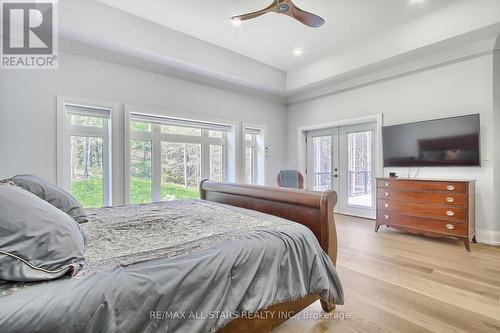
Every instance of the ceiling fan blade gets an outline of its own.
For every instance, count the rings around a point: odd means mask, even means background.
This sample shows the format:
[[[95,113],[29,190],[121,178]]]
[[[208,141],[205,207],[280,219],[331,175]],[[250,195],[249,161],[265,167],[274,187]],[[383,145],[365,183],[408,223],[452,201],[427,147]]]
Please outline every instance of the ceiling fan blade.
[[[258,11],[245,14],[231,17],[232,20],[240,20],[240,21],[252,19],[260,16],[265,14],[269,12],[272,12],[276,10],[276,4],[274,1],[273,4],[272,4],[266,8]]]
[[[291,16],[293,17],[304,24],[308,26],[317,28],[322,26],[325,22],[326,21],[322,18],[316,15],[301,9],[296,6],[290,1],[291,5]]]

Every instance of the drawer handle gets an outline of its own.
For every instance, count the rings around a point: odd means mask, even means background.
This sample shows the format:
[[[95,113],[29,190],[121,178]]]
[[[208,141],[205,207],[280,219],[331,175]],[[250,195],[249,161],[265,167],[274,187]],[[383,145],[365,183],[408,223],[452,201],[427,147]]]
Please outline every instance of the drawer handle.
[[[390,216],[386,214],[385,216],[384,214],[384,219],[390,219]]]
[[[447,197],[446,200],[448,203],[452,203],[455,202],[455,199],[452,197]]]
[[[387,203],[385,203],[384,206],[385,208],[389,208],[389,204]]]
[[[390,193],[389,192],[385,192],[384,194],[386,197],[390,196]]]
[[[455,216],[455,213],[452,211],[448,211],[447,210],[446,215],[451,217]]]
[[[446,227],[448,230],[454,230],[455,228],[456,227],[452,224],[447,224]]]
[[[389,182],[385,182],[384,185],[385,187],[389,187],[390,185],[390,183]]]
[[[449,191],[454,191],[456,189],[455,186],[451,185],[449,185],[445,188]]]

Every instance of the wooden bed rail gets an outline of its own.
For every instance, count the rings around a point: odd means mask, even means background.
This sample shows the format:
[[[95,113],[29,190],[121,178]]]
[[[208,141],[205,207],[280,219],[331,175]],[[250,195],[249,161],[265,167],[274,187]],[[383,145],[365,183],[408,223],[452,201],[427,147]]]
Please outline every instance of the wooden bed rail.
[[[315,235],[324,251],[328,254],[335,265],[337,257],[337,237],[333,212],[337,199],[336,193],[332,191],[320,192],[260,186],[229,183],[220,183],[203,180],[200,185],[200,191],[201,199],[214,202],[240,207],[265,213],[300,223],[308,227]]]

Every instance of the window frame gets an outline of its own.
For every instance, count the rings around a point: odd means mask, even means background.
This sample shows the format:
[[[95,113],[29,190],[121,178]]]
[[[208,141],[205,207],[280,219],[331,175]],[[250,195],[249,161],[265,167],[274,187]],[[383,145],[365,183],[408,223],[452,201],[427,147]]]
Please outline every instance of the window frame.
[[[71,193],[71,157],[71,140],[72,136],[102,138],[103,142],[103,155],[102,159],[103,167],[103,206],[111,206],[115,201],[113,197],[113,166],[112,162],[113,158],[113,136],[115,123],[114,118],[118,109],[117,103],[99,101],[78,97],[71,97],[59,95],[57,97],[57,164],[56,168],[57,178],[57,185]],[[109,112],[108,117],[102,117],[106,120],[102,127],[85,126],[71,125],[70,116],[66,109],[67,105],[99,110]],[[87,116],[93,116],[90,112]],[[81,115],[86,115],[83,111]]]
[[[125,106],[124,129],[125,161],[125,204],[130,204],[132,192],[131,183],[132,179],[131,170],[131,161],[130,157],[131,151],[131,140],[144,140],[152,142],[152,173],[151,177],[152,183],[152,202],[160,202],[161,201],[161,142],[187,143],[201,144],[201,179],[210,179],[210,145],[223,145],[223,181],[234,181],[235,177],[235,172],[239,167],[230,162],[230,156],[235,155],[234,150],[235,145],[233,141],[237,137],[233,134],[239,129],[237,123],[218,119],[209,119],[202,117],[184,114],[180,115],[162,110],[127,105]],[[183,135],[177,134],[161,133],[161,123],[151,123],[151,131],[135,131],[131,129],[131,123],[135,120],[134,114],[140,114],[166,120],[165,124],[168,123],[168,119],[180,119],[186,122],[186,124],[193,123],[193,128],[197,128],[196,124],[200,125],[206,123],[223,124],[231,128],[229,132],[224,132],[223,138],[209,137],[209,131],[214,129],[201,128],[201,136]],[[180,126],[174,123],[170,123],[174,126]],[[186,118],[194,118],[193,120]]]

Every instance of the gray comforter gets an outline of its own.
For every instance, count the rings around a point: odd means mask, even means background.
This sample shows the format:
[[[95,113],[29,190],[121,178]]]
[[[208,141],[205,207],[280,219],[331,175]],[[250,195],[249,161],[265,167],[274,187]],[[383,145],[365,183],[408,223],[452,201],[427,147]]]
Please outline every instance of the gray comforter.
[[[249,316],[256,311],[277,303],[299,299],[314,293],[320,294],[323,300],[338,304],[343,304],[342,286],[331,261],[323,251],[311,231],[302,225],[272,216],[229,206],[194,200],[88,210],[89,222],[82,225],[87,238],[86,258],[87,266],[74,278],[41,283],[23,284],[0,281],[0,332],[214,332],[239,315]]]

